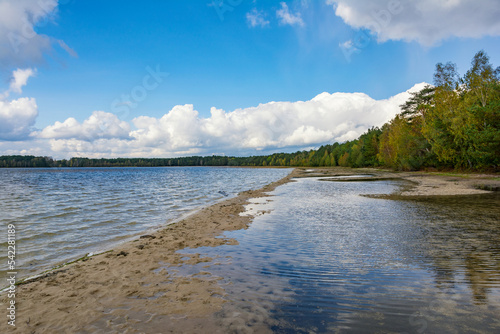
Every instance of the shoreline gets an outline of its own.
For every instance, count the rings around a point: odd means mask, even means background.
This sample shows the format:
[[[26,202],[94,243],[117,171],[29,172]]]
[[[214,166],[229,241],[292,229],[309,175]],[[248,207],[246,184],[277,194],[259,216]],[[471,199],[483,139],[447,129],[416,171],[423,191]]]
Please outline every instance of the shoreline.
[[[225,290],[217,284],[221,278],[212,275],[209,270],[187,276],[176,276],[175,270],[179,265],[209,262],[215,259],[202,257],[198,254],[181,254],[182,249],[237,244],[236,240],[222,237],[223,232],[244,229],[251,224],[254,216],[240,215],[251,198],[266,197],[266,193],[295,178],[308,177],[341,177],[335,180],[325,179],[336,182],[386,180],[400,180],[408,182],[408,186],[402,187],[400,192],[381,196],[388,199],[409,199],[417,197],[480,194],[490,192],[476,188],[481,185],[493,188],[500,186],[500,180],[493,176],[464,177],[417,172],[411,173],[401,173],[372,169],[337,168],[296,168],[286,177],[256,190],[245,191],[232,198],[225,199],[172,222],[156,231],[119,245],[109,251],[80,259],[50,271],[17,286],[16,296],[17,316],[16,326],[12,332],[34,332],[38,333],[67,332],[104,332],[128,329],[140,331],[142,325],[162,331],[166,322],[172,332],[190,332],[209,331],[216,333],[221,330],[208,316],[220,310],[225,301]],[[8,300],[6,295],[0,295],[0,300],[4,308]],[[369,177],[341,178],[350,175],[374,175]],[[48,305],[44,308],[32,306]]]
[[[195,264],[213,260],[206,258],[200,258],[199,254],[179,254],[182,249],[206,246],[214,247],[226,244],[235,244],[237,240],[221,237],[223,232],[248,228],[253,216],[240,216],[250,198],[265,197],[266,193],[287,182],[296,174],[292,171],[288,176],[256,190],[244,191],[233,197],[203,208],[156,231],[120,245],[109,251],[80,259],[17,285],[16,298],[16,327],[11,328],[11,332],[34,332],[38,333],[67,332],[107,332],[110,327],[120,331],[121,321],[125,327],[132,324],[147,323],[148,328],[167,323],[174,332],[205,330],[207,323],[199,324],[192,319],[203,318],[219,310],[224,302],[224,290],[216,283],[221,279],[206,272],[188,277],[177,277],[173,269],[184,264]],[[1,304],[5,308],[9,301],[6,295],[0,295]],[[1,329],[8,324],[2,321]],[[48,305],[42,308],[34,306]]]
[[[87,253],[83,253],[67,260],[56,263],[51,266],[36,273],[28,276],[21,277],[17,280],[16,285],[22,285],[30,283],[43,278],[47,275],[64,268],[75,263],[88,260],[89,259],[99,255],[111,252],[116,248],[118,248],[123,245],[136,241],[145,235],[153,235],[156,233],[168,228],[169,226],[190,218],[190,216],[197,214],[201,210],[205,209],[238,196],[239,194],[233,195],[215,200],[215,202],[206,204],[194,209],[168,221],[163,226],[152,227],[124,238],[117,242],[113,242],[109,245],[100,247],[95,251]],[[3,293],[8,290],[8,286],[2,287],[0,285],[0,302]]]
[[[322,181],[337,182],[364,182],[390,180],[408,181],[408,185],[403,187],[401,191],[390,194],[378,195],[367,195],[370,197],[390,199],[406,199],[436,196],[447,196],[487,194],[500,189],[500,180],[490,180],[496,176],[485,174],[463,174],[420,172],[396,172],[370,168],[328,167],[297,167],[285,178],[322,177],[340,177],[336,179],[321,179]],[[103,247],[96,252],[88,253],[76,258],[60,263],[33,275],[21,278],[17,284],[25,284],[72,264],[99,255],[107,253],[120,246],[134,241],[144,234],[151,235],[168,228],[169,226],[188,219],[202,210],[240,196],[236,194],[229,197],[219,199],[214,203],[204,205],[169,221],[163,226],[147,229],[141,233],[137,233],[107,247]],[[371,176],[363,177],[347,178],[351,176],[364,175],[365,173]],[[4,287],[0,292],[0,296],[8,288]],[[241,168],[237,166],[227,168]],[[255,190],[259,191],[263,188]]]
[[[462,196],[486,194],[498,191],[500,191],[500,176],[492,174],[466,174],[423,172],[399,172],[370,168],[357,168],[357,169],[338,167],[327,168],[321,167],[316,168],[302,168],[297,177],[315,177],[326,178],[321,181],[337,182],[376,181],[393,180],[406,182],[406,185],[401,187],[401,189],[391,194],[387,194],[376,196],[377,198],[396,199],[406,199],[439,196]],[[356,176],[359,175],[366,175],[366,177],[359,177],[347,178],[350,176]],[[339,177],[336,179],[326,179],[330,177]]]
[[[17,284],[24,282],[61,268],[85,258],[100,254],[108,251],[121,245],[132,241],[145,234],[152,234],[165,228],[169,225],[177,222],[186,218],[200,210],[224,200],[237,196],[236,191],[232,191],[228,194],[220,195],[216,194],[220,198],[215,198],[206,203],[198,203],[198,206],[187,209],[180,207],[179,212],[173,214],[164,221],[159,220],[147,227],[140,227],[135,230],[129,231],[125,234],[114,236],[112,234],[110,238],[98,239],[94,243],[83,244],[82,247],[70,254],[63,256],[53,257],[50,262],[37,261],[32,268],[28,258],[21,268],[17,269],[18,275],[17,280]],[[169,168],[188,169],[193,168],[214,169],[218,169],[222,168],[227,169],[239,168],[241,167],[223,166],[210,166],[206,167],[194,166],[174,166],[172,167],[109,167],[112,168],[129,168],[133,169],[154,168]],[[2,275],[7,273],[7,269],[2,271],[0,286],[0,299],[4,291],[8,288],[8,284]],[[72,169],[68,167],[60,168],[56,167],[47,168],[41,167],[39,168],[23,168],[27,170],[32,169]],[[106,167],[77,167],[83,169],[110,169]],[[242,189],[254,188],[266,183],[261,182],[260,185],[252,185]],[[290,173],[294,168],[287,168]],[[22,168],[5,168],[13,170]],[[243,167],[242,169],[252,169]]]

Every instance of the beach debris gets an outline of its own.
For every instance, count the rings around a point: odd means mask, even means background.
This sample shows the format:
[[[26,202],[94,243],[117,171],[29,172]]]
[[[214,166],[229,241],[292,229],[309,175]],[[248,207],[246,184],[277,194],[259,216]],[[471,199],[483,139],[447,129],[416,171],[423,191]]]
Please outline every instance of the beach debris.
[[[128,252],[122,251],[118,253],[117,256],[127,256],[128,254]]]
[[[143,235],[139,237],[141,238],[139,239],[147,239],[145,238],[150,239],[155,239],[156,237],[152,235]]]
[[[221,190],[217,193],[223,194],[222,195],[226,197],[229,195],[225,192],[226,191]]]

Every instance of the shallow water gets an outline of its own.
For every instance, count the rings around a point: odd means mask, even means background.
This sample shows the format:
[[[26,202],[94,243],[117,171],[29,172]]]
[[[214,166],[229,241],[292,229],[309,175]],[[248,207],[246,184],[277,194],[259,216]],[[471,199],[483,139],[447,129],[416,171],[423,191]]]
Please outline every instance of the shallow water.
[[[108,248],[133,236],[164,225],[169,221],[200,207],[225,198],[219,191],[225,191],[230,197],[243,190],[259,188],[290,173],[291,169],[264,169],[199,167],[169,168],[113,168],[11,169],[0,169],[0,250],[0,286],[4,286],[5,271],[7,267],[7,225],[14,224],[16,228],[16,269],[20,278],[42,271],[62,262],[80,257],[89,252],[94,252]]]
[[[239,244],[212,248],[184,249],[180,253],[197,253],[216,258],[209,269],[203,268],[207,263],[176,268],[180,276],[206,270],[224,279],[220,282],[227,293],[228,303],[215,315],[222,328],[242,332],[271,330],[278,333],[320,333],[343,332],[452,333],[461,332],[500,333],[500,196],[490,195],[399,201],[363,197],[359,194],[381,194],[393,192],[400,185],[393,181],[355,182],[322,182],[315,178],[297,180],[279,187],[268,197],[255,199],[248,207],[248,213],[258,213],[249,229],[225,233],[226,237],[235,238]]]

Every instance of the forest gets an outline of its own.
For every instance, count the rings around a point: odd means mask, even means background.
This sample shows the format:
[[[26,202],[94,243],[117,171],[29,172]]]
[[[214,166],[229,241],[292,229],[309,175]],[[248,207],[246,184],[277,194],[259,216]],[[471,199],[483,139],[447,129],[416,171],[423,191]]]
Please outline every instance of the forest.
[[[301,166],[388,167],[396,170],[449,169],[475,171],[498,171],[500,166],[500,67],[494,68],[485,52],[479,50],[472,60],[470,69],[462,76],[458,74],[456,64],[449,62],[445,64],[437,63],[434,75],[434,86],[429,85],[420,91],[413,93],[406,103],[401,106],[401,112],[380,128],[374,126],[355,140],[323,146],[316,150],[300,151],[293,153],[277,153],[266,156],[237,157],[215,156],[201,156],[170,158],[120,158],[108,159],[72,158],[68,160],[55,160],[49,157],[21,156],[0,156],[0,167],[122,167],[126,166],[145,167],[174,166],[277,166],[290,167]]]

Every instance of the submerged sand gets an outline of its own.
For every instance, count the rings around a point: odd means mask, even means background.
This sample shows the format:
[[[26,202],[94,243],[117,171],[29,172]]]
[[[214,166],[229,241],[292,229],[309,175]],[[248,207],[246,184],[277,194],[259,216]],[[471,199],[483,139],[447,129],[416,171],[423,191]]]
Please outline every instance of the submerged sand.
[[[251,198],[267,196],[276,187],[289,181],[294,177],[340,177],[334,181],[349,181],[352,175],[370,175],[355,180],[395,179],[406,180],[405,184],[397,194],[388,194],[388,196],[421,196],[478,194],[488,192],[477,188],[498,189],[500,181],[492,175],[472,175],[465,177],[458,175],[435,175],[427,173],[396,173],[372,169],[326,168],[299,168],[285,178],[257,190],[242,192],[238,196],[203,209],[190,216],[151,235],[145,235],[134,241],[122,245],[111,251],[94,256],[53,271],[17,287],[16,302],[16,327],[11,327],[3,320],[0,325],[0,332],[33,333],[196,333],[204,332],[221,333],[231,330],[236,332],[244,330],[240,323],[244,321],[238,313],[224,323],[211,316],[222,309],[225,299],[225,291],[218,283],[221,278],[212,275],[209,270],[186,276],[175,275],[177,267],[186,264],[198,264],[215,260],[196,254],[183,254],[177,251],[187,248],[210,247],[237,243],[234,239],[225,238],[222,232],[244,229],[248,227],[254,217],[241,214]],[[4,293],[0,298],[4,310],[9,300]],[[270,330],[265,327],[252,329],[262,333]]]

